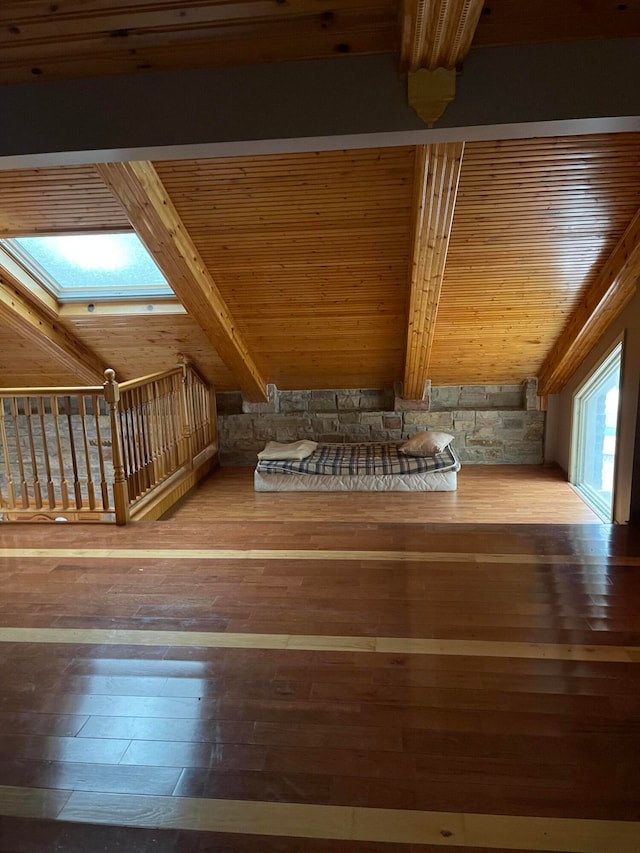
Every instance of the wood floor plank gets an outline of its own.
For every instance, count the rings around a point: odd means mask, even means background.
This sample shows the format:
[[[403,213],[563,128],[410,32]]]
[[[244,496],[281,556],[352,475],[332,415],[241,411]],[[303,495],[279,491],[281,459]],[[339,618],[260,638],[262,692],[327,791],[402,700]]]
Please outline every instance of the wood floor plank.
[[[51,643],[126,645],[223,648],[274,649],[393,654],[498,657],[564,660],[605,661],[624,663],[637,663],[640,649],[630,646],[535,643],[390,637],[344,637],[222,632],[109,630],[68,628],[6,628],[0,628],[0,642]]]
[[[0,525],[0,682],[0,784],[25,790],[39,817],[21,817],[15,793],[0,801],[0,835],[35,821],[28,851],[126,849],[128,853],[226,851],[277,853],[414,853],[439,849],[637,852],[640,799],[636,758],[640,742],[640,627],[638,623],[640,538],[629,529],[592,526],[443,525],[282,521],[183,523],[174,520],[122,529]],[[46,788],[70,798],[46,804]]]
[[[111,823],[115,814],[124,825],[192,829],[222,832],[239,832],[305,838],[327,838],[468,847],[530,849],[568,853],[636,853],[640,842],[640,824],[635,822],[512,817],[508,816],[387,810],[285,803],[273,803],[207,799],[106,795],[94,795],[84,792],[74,792],[58,815],[63,820]]]
[[[599,524],[600,520],[572,489],[560,469],[552,467],[517,465],[464,465],[458,475],[458,490],[454,493],[358,493],[333,493],[329,495],[320,493],[271,494],[255,493],[253,486],[253,468],[221,468],[203,482],[180,504],[168,514],[172,520],[186,522],[213,519],[279,520],[284,517],[293,520],[315,519],[383,522],[388,521],[404,522],[409,518],[423,523],[444,522],[516,523],[531,522],[544,524],[579,523]]]

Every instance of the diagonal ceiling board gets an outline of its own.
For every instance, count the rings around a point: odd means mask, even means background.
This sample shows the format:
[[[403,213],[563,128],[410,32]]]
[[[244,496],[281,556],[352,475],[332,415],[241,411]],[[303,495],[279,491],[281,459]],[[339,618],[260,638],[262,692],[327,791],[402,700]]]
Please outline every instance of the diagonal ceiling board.
[[[527,376],[537,376],[555,342],[596,279],[640,205],[640,134],[601,135],[540,139],[467,142],[465,152],[428,376],[435,385],[521,383]]]
[[[614,319],[635,294],[640,271],[640,211],[639,209],[621,239],[608,259],[599,275],[580,303],[543,364],[539,376],[539,394],[544,395],[559,392]]]
[[[422,399],[425,381],[427,377],[442,283],[445,267],[465,143],[449,143],[430,146],[417,146],[416,153],[414,210],[414,235],[412,251],[410,300],[403,394],[406,399]]]
[[[91,385],[102,384],[104,366],[92,351],[26,299],[11,284],[9,279],[0,272],[0,317],[16,331],[31,341],[60,367],[61,372],[70,373],[77,377],[79,381]]]
[[[401,69],[415,71],[422,68],[433,70],[440,68],[454,69],[460,65],[470,48],[485,0],[405,0],[403,7],[401,28]]]
[[[237,328],[226,303],[194,244],[152,164],[148,162],[98,164],[95,168],[125,210],[133,227],[191,316],[196,320],[224,362],[235,375],[243,392],[251,401],[266,401],[266,382],[261,375],[243,338]]]

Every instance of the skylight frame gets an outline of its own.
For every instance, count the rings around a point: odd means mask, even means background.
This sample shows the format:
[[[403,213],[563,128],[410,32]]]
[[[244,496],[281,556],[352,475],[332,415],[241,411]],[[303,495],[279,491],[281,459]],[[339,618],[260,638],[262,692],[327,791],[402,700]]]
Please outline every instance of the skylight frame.
[[[115,285],[103,285],[89,288],[63,286],[24,248],[16,241],[20,239],[75,236],[107,236],[123,234],[130,234],[135,236],[143,250],[155,265],[155,260],[133,230],[114,229],[94,232],[66,232],[27,234],[0,239],[0,246],[39,284],[51,294],[59,304],[107,302],[131,302],[143,300],[176,300],[176,295],[158,266],[159,274],[165,279],[165,284],[135,285],[131,284]]]

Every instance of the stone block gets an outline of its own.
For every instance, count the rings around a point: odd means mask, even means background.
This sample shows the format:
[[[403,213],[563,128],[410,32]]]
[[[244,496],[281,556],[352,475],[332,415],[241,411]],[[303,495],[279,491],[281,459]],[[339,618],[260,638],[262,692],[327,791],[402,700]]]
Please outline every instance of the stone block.
[[[477,426],[487,426],[492,425],[497,426],[502,424],[502,413],[498,411],[486,410],[479,410],[475,412],[475,417]]]
[[[267,402],[256,402],[248,401],[243,394],[242,405],[242,409],[243,413],[248,414],[277,413],[279,410],[279,395],[277,387],[273,384],[268,384],[266,388],[267,398]]]
[[[441,430],[451,432],[453,428],[453,412],[431,412],[426,429],[437,430]]]
[[[503,419],[503,425],[504,429],[511,430],[520,430],[524,429],[524,418],[520,418],[504,416]]]
[[[497,439],[485,438],[472,435],[468,435],[466,439],[466,447],[473,447],[502,448],[504,444],[503,440]]]
[[[464,430],[473,429],[476,424],[475,412],[472,410],[456,410],[452,412],[454,430]]]
[[[336,395],[337,407],[338,410],[352,410],[360,408],[361,399],[362,399],[360,395],[339,393]]]
[[[255,420],[248,416],[240,415],[224,416],[219,421],[219,425],[224,432],[231,437],[249,437],[254,435],[253,425]]]
[[[391,430],[402,430],[402,417],[397,415],[384,415],[383,418],[383,425],[384,429]]]
[[[431,390],[431,395],[432,409],[454,409],[458,404],[461,392],[461,386],[457,385],[449,385],[447,386],[434,386]]]
[[[313,418],[311,422],[311,428],[314,434],[323,433],[335,433],[342,428],[336,416],[333,418]]]
[[[362,415],[358,412],[340,412],[338,415],[338,419],[340,423],[347,424],[352,424],[359,423]]]
[[[423,429],[427,429],[427,427],[435,413],[425,412],[416,412],[413,411],[409,412],[405,412],[403,418],[405,427],[409,425],[420,425]]]
[[[420,400],[412,400],[404,398],[403,383],[399,382],[394,383],[394,411],[429,411],[431,406],[431,380],[426,380],[424,384],[423,394]]]
[[[515,390],[504,390],[488,394],[488,401],[490,406],[499,409],[521,409],[523,405],[522,391],[519,387]]]
[[[462,463],[463,462],[474,464],[496,464],[504,462],[504,452],[502,448],[468,447],[463,447],[457,452]]]
[[[369,427],[358,424],[352,425],[341,425],[349,442],[366,441],[370,439],[371,431]]]
[[[383,417],[382,413],[362,413],[360,416],[360,423],[367,426],[371,428],[382,429],[383,425]]]
[[[294,392],[280,392],[280,412],[284,413],[299,412],[304,412],[309,410],[309,406],[311,395],[309,391],[298,391]]]
[[[539,402],[537,394],[537,386],[538,384],[536,376],[525,380],[523,384],[523,396],[525,408],[529,411],[537,410]]]
[[[402,440],[402,433],[400,429],[384,429],[380,430],[372,428],[370,437],[372,441],[381,442],[394,441],[398,442]]]

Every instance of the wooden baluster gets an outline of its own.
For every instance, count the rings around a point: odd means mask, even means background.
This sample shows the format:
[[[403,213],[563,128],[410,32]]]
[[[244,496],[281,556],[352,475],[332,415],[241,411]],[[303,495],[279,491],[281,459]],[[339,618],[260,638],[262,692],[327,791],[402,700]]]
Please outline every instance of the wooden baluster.
[[[164,379],[162,384],[163,388],[161,401],[162,405],[162,419],[161,421],[163,433],[163,461],[165,472],[165,476],[171,473],[172,468],[170,439],[171,429],[170,398],[170,380]]]
[[[79,478],[75,441],[72,418],[72,400],[71,396],[66,396],[66,414],[69,437],[70,452],[73,475],[73,484],[76,509],[82,509],[83,505],[81,486]]]
[[[150,475],[149,464],[148,446],[146,434],[147,429],[142,388],[140,387],[134,389],[136,404],[135,409],[139,451],[141,462],[141,473],[142,491],[145,492],[151,487],[152,483]]]
[[[18,415],[17,398],[12,397],[10,400],[10,411],[13,421],[16,453],[20,478],[20,485],[22,508],[27,510],[30,506],[29,494],[25,476],[24,462],[22,453]]]
[[[42,436],[42,440],[45,470],[47,481],[47,493],[48,507],[52,510],[56,508],[56,497],[54,484],[52,478],[47,436],[46,433],[46,420],[45,422],[46,407],[45,400],[39,396],[37,399],[37,408]]]
[[[16,505],[15,487],[12,474],[11,457],[9,451],[9,443],[5,420],[5,398],[0,398],[0,435],[4,458],[4,464],[7,481],[7,501],[9,509],[14,509]]]
[[[163,381],[161,380],[155,384],[156,391],[153,403],[156,439],[157,443],[156,448],[156,465],[157,479],[161,480],[165,477],[166,469],[164,454],[164,432],[163,427],[164,423],[163,396]]]
[[[158,438],[157,433],[157,423],[155,411],[155,402],[158,391],[158,385],[156,381],[145,387],[145,403],[147,414],[147,423],[148,445],[150,457],[149,465],[152,485],[156,485],[160,479],[158,470],[157,457]]]
[[[118,418],[122,437],[123,463],[129,496],[130,501],[135,497],[133,493],[134,489],[133,481],[134,463],[132,455],[127,414],[126,409],[126,392],[121,399],[118,414]]]
[[[182,425],[181,433],[177,433],[180,437],[181,455],[181,461],[191,468],[193,464],[193,414],[190,397],[191,388],[190,385],[190,364],[188,359],[185,355],[180,353],[178,356],[178,361],[182,369],[180,395],[181,399]]]
[[[58,398],[54,395],[52,398],[52,411],[54,423],[56,439],[58,462],[60,474],[61,504],[63,509],[69,509],[69,502],[68,487],[60,434],[59,421],[60,413],[59,411]]]
[[[174,410],[174,442],[176,450],[176,469],[184,464],[189,462],[190,456],[188,439],[191,434],[186,432],[187,428],[186,426],[184,404],[184,385],[181,377],[177,376],[172,378],[174,389],[173,388]]]
[[[27,397],[25,400],[25,412],[32,470],[34,494],[34,501],[36,509],[41,509],[43,505],[41,487],[39,477],[38,463],[36,453],[31,418],[32,413],[31,406],[31,398]]]
[[[138,484],[138,464],[136,456],[136,452],[135,437],[131,417],[131,391],[125,391],[120,401],[120,423],[122,427],[122,432],[128,460],[127,473],[129,496],[129,500],[132,501],[136,499],[140,492]]]
[[[174,471],[180,464],[179,459],[180,454],[179,449],[176,444],[176,435],[181,435],[181,420],[179,427],[176,421],[176,401],[173,377],[169,377],[168,382],[167,405],[167,413],[168,415],[167,422],[168,455],[170,472]]]
[[[126,395],[126,409],[127,421],[130,439],[130,451],[132,455],[132,472],[131,476],[134,486],[134,490],[135,497],[139,497],[142,493],[141,468],[138,439],[139,439],[136,429],[135,416],[134,412],[135,404],[132,392],[128,391]]]
[[[209,424],[209,443],[217,445],[218,438],[217,433],[217,405],[215,392],[213,388],[207,388],[207,392],[208,404],[207,409]]]
[[[91,467],[91,460],[89,448],[89,442],[87,433],[86,422],[87,415],[84,395],[78,395],[81,424],[84,451],[85,453],[85,464],[87,475],[87,497],[90,510],[95,510],[96,503],[95,498],[95,492]]]
[[[112,458],[114,470],[114,482],[113,487],[116,524],[123,525],[127,523],[129,518],[129,503],[127,487],[127,481],[123,465],[122,444],[120,425],[118,414],[118,405],[120,398],[120,390],[115,378],[115,371],[111,369],[105,370],[104,396],[109,408],[112,449]]]
[[[102,500],[102,507],[106,512],[110,507],[110,503],[108,489],[108,485],[105,473],[104,456],[101,434],[100,419],[100,398],[93,396],[92,401],[96,432],[96,438],[98,450],[98,457],[100,473],[100,488]]]

